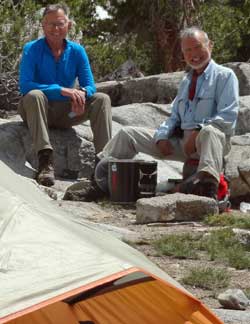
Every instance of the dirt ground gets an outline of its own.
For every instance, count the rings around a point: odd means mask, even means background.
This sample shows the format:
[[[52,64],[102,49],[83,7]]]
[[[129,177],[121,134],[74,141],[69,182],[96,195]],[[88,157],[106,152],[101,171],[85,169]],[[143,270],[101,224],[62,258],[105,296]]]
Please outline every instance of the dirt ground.
[[[196,222],[174,223],[139,225],[135,223],[136,217],[136,209],[135,205],[117,205],[106,202],[93,203],[75,202],[58,200],[53,202],[65,210],[78,216],[84,213],[85,219],[95,223],[115,226],[131,232],[135,234],[132,240],[127,241],[144,254],[172,277],[178,281],[190,292],[196,297],[200,299],[203,303],[212,308],[219,308],[221,307],[216,297],[221,291],[225,291],[226,287],[215,292],[210,290],[184,285],[181,281],[183,277],[189,269],[197,266],[206,265],[214,267],[225,267],[222,263],[203,260],[178,259],[173,257],[163,256],[158,256],[154,248],[151,243],[154,240],[159,238],[163,235],[173,233],[187,233],[207,232],[209,228],[200,223]],[[246,270],[237,270],[233,268],[228,268],[231,278],[228,288],[239,288],[245,290],[250,288],[250,271]]]

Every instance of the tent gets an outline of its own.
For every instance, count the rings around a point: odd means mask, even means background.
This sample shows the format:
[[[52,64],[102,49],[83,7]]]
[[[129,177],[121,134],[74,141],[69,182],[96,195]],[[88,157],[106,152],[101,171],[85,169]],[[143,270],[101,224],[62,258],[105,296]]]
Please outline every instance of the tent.
[[[110,235],[101,231],[93,224],[79,220],[73,221],[71,217],[58,207],[54,206],[46,195],[43,195],[35,183],[16,174],[0,161],[0,173],[1,177],[0,192],[0,323],[19,324],[146,324],[216,324],[222,323],[215,315],[198,300],[186,291],[183,287],[136,250]]]

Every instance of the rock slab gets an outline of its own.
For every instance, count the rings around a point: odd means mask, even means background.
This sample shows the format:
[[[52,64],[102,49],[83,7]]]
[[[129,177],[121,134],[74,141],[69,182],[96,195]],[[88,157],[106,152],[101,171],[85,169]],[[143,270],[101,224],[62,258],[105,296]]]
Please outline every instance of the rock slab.
[[[249,300],[248,299],[242,290],[238,289],[229,289],[224,292],[220,294],[219,293],[218,299],[220,303],[224,308],[238,310],[245,310],[249,304]]]
[[[150,198],[144,198],[137,200],[136,207],[136,222],[139,224],[158,222],[183,221],[195,221],[204,219],[205,216],[209,215],[218,214],[219,212],[217,204],[215,200],[209,198],[192,195],[189,195],[178,193],[156,197]]]

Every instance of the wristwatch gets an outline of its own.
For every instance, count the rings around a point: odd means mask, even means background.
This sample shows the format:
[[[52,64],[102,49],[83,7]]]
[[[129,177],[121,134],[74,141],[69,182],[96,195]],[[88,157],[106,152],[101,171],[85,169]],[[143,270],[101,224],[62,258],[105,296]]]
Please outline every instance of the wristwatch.
[[[80,90],[84,92],[85,92],[85,96],[87,97],[87,91],[84,87],[80,87],[79,91]]]

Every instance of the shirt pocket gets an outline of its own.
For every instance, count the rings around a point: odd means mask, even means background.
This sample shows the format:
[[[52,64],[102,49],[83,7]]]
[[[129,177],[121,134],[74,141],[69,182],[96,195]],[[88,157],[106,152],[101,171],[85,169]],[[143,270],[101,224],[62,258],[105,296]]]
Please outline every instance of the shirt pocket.
[[[205,119],[210,118],[214,115],[214,110],[216,106],[215,103],[215,98],[213,93],[209,91],[205,91],[201,93],[200,93],[196,100],[197,100],[197,102],[195,112],[195,122],[201,122]]]
[[[187,100],[184,99],[186,98],[179,98],[178,103],[178,111],[181,121],[183,121],[187,110],[188,108],[188,104]]]

